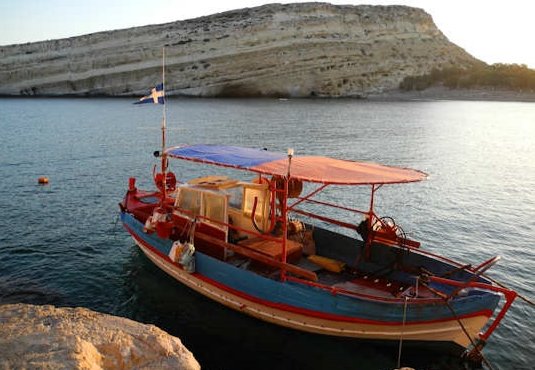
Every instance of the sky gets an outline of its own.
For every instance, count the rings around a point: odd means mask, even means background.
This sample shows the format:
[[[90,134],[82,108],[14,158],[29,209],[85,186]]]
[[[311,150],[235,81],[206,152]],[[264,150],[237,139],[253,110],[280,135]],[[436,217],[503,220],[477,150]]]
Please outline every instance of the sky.
[[[278,0],[159,0],[155,1],[137,0],[0,0],[0,45],[5,45],[70,37],[95,32],[183,20],[239,8],[252,7],[272,2],[308,2],[301,0],[288,1]],[[530,0],[345,0],[330,0],[334,4],[406,5],[422,8],[431,14],[436,24],[449,40],[460,46],[475,57],[488,63],[511,63],[526,64],[531,68],[535,68],[535,1]]]

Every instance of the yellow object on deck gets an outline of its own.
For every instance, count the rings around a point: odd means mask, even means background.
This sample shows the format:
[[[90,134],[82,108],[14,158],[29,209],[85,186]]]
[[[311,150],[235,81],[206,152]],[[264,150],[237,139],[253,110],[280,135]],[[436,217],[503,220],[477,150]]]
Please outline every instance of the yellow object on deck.
[[[343,262],[325,257],[316,255],[312,255],[308,257],[308,260],[321,267],[329,271],[337,273],[341,272],[344,268],[346,264]]]
[[[216,189],[220,188],[224,188],[231,187],[237,184],[239,180],[232,179],[225,176],[204,176],[206,177],[201,177],[189,180],[187,184],[194,185],[203,187]]]

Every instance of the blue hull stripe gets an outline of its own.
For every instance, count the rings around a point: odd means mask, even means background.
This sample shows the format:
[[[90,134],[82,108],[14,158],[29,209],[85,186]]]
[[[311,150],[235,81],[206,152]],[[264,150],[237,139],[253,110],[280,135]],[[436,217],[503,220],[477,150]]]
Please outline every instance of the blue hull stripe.
[[[334,315],[363,320],[370,320],[387,324],[395,324],[403,321],[403,302],[385,302],[341,295],[334,295],[327,291],[319,288],[291,282],[284,283],[266,278],[215,259],[197,251],[196,256],[196,272],[201,275],[218,283],[252,297],[275,304],[286,305],[325,314]],[[457,298],[450,303],[458,316],[470,315],[485,310],[493,311],[498,303],[500,296],[489,292]],[[407,323],[420,323],[424,322],[451,319],[451,312],[445,304],[437,303],[409,304],[406,319]],[[129,214],[122,213],[121,218],[123,222],[137,237],[163,254],[167,255],[172,245],[171,241],[161,239],[154,234],[147,234],[143,232],[143,225]]]

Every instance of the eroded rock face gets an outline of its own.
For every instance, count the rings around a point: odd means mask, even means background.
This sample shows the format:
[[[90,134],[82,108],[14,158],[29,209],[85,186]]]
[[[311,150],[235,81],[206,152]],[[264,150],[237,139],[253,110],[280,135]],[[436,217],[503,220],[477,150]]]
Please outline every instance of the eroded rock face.
[[[425,74],[435,67],[464,66],[479,62],[449,40],[437,29],[430,16],[421,9],[400,6],[339,6],[323,3],[274,4],[222,13],[190,20],[93,34],[65,39],[0,47],[0,94],[15,95],[141,95],[161,80],[162,48],[166,45],[166,89],[168,94],[194,96],[229,96],[330,97],[363,96],[396,88],[405,76]]]
[[[95,312],[82,308],[56,308],[52,306],[38,306],[22,304],[10,304],[0,306],[0,369],[38,368],[43,369],[178,369],[199,370],[200,366],[192,355],[178,338],[172,336],[152,325],[141,324],[131,320]]]

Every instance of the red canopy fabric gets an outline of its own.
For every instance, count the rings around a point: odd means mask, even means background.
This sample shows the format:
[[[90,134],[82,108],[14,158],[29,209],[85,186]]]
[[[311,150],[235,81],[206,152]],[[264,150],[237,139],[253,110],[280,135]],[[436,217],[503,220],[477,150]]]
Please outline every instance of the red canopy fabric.
[[[327,184],[353,185],[376,184],[389,184],[415,182],[425,180],[427,175],[420,171],[411,169],[387,166],[371,163],[335,159],[326,157],[310,156],[298,156],[292,158],[290,170],[291,177],[306,181]],[[286,175],[288,171],[288,159],[283,159],[265,163],[254,167],[255,171],[267,174],[276,175]]]

